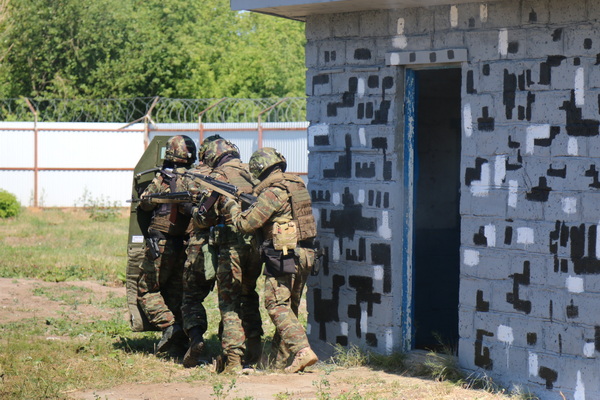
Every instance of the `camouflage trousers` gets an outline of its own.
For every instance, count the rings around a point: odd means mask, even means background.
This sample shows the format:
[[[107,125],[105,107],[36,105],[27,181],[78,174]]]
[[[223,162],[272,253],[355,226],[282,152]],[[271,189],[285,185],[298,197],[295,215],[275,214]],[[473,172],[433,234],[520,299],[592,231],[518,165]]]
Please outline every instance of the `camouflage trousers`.
[[[259,296],[256,290],[256,282],[261,273],[262,266],[256,247],[248,243],[244,243],[240,237],[239,241],[219,245],[219,251],[217,276],[219,307],[223,326],[222,339],[222,348],[225,355],[234,355],[244,356],[246,338],[261,337],[263,333],[262,328],[262,322],[259,309]]]
[[[182,320],[181,311],[183,285],[182,284],[183,269],[186,257],[183,237],[160,239],[158,243],[160,255],[156,260],[152,259],[148,248],[145,252],[145,256],[140,267],[140,274],[138,280],[138,301],[150,323],[160,329],[164,329]]]
[[[297,273],[275,277],[266,276],[264,292],[265,306],[271,319],[276,327],[276,332],[272,341],[272,348],[278,352],[276,361],[284,363],[287,358],[302,349],[309,346],[308,340],[303,326],[298,320],[298,312],[304,288],[314,261],[314,250],[297,247],[295,251]]]
[[[208,231],[204,232],[196,232],[191,235],[188,246],[186,250],[187,258],[184,268],[183,277],[183,298],[182,309],[184,328],[186,332],[195,327],[199,328],[202,334],[206,332],[208,325],[206,310],[203,304],[203,302],[213,288],[216,280],[215,271],[216,267],[216,249],[208,245]]]

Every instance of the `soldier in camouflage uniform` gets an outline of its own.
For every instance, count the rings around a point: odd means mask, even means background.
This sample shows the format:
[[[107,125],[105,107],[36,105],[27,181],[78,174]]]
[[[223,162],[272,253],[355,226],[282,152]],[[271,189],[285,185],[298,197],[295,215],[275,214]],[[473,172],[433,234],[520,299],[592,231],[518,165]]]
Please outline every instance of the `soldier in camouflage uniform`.
[[[138,301],[150,323],[162,330],[162,337],[157,346],[157,352],[169,351],[179,354],[187,347],[187,338],[181,326],[182,322],[181,306],[182,302],[182,277],[184,264],[186,259],[185,246],[191,229],[190,216],[184,214],[182,206],[177,204],[158,204],[145,200],[138,206],[144,211],[152,211],[152,217],[147,235],[147,243],[158,245],[158,258],[153,256],[150,246],[146,245],[145,256],[140,267],[138,282]],[[190,168],[196,158],[196,146],[188,136],[174,136],[168,140],[163,166],[141,196],[157,193],[177,192],[181,190],[181,180],[173,171],[182,173]]]
[[[208,326],[207,315],[203,302],[213,288],[216,280],[216,248],[208,243],[210,225],[216,221],[202,221],[197,218],[192,218],[193,228],[186,251],[187,259],[184,267],[183,280],[183,301],[182,308],[184,329],[190,339],[190,345],[183,359],[184,367],[189,368],[197,366],[204,349],[204,340],[203,336]],[[198,182],[190,178],[184,178],[184,189],[198,195],[206,189]],[[218,135],[214,135],[205,139],[200,147],[197,159],[202,160],[209,142],[222,138]],[[212,168],[201,162],[189,172],[207,175],[211,173]],[[193,204],[189,204],[187,210],[190,215],[197,215],[199,209]]]
[[[261,350],[262,323],[259,308],[259,297],[256,291],[256,282],[261,272],[261,264],[254,235],[241,233],[224,217],[222,207],[225,201],[219,193],[213,192],[201,206],[207,210],[203,215],[204,219],[217,219],[217,224],[212,227],[211,240],[219,249],[217,276],[219,306],[223,326],[222,339],[222,347],[225,360],[224,372],[235,372],[242,369],[242,356],[246,364],[254,364],[259,361]],[[251,193],[256,182],[245,165],[241,162],[238,147],[223,138],[208,144],[204,157],[204,162],[213,168],[212,177],[234,185],[243,192]]]
[[[284,371],[290,373],[301,371],[319,360],[311,348],[304,329],[297,317],[297,312],[307,275],[313,265],[315,256],[313,241],[316,234],[316,225],[312,212],[310,196],[302,180],[297,176],[284,173],[287,165],[285,158],[273,148],[263,148],[253,154],[249,163],[250,170],[261,182],[255,188],[254,194],[258,196],[257,202],[243,213],[235,200],[228,200],[224,206],[225,214],[230,216],[232,222],[240,232],[261,232],[264,240],[261,246],[261,253],[265,266],[264,274],[266,275],[264,293],[266,308],[284,345],[295,356],[292,362]]]

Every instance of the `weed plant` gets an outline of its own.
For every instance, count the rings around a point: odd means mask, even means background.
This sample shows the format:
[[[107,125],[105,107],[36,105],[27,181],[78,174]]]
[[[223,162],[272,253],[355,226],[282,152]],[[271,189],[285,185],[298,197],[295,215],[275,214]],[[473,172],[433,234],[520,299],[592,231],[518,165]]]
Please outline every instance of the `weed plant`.
[[[93,221],[104,221],[116,219],[120,213],[120,208],[118,207],[119,201],[111,201],[103,196],[93,197],[86,187],[82,196],[82,197],[75,201],[74,207],[82,207]]]

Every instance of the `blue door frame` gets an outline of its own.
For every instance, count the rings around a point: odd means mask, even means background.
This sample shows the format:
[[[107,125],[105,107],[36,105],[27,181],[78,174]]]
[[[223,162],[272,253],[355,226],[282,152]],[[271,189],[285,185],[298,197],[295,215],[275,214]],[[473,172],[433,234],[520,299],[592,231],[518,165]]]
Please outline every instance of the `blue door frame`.
[[[405,74],[404,116],[403,163],[403,176],[404,196],[403,213],[404,217],[403,232],[402,273],[402,311],[401,326],[403,351],[410,351],[414,346],[413,301],[414,232],[415,190],[417,157],[416,146],[417,88],[416,75],[414,70],[406,68]]]

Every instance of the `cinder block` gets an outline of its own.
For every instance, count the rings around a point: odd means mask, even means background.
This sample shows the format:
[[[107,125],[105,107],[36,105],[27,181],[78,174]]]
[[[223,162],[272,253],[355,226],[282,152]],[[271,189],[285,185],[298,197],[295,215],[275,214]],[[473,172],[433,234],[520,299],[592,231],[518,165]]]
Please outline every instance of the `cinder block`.
[[[582,328],[576,325],[559,323],[555,323],[553,324],[546,324],[544,331],[544,345],[546,350],[565,356],[583,357],[583,339],[582,341],[583,332]],[[559,306],[557,312],[564,312],[564,304],[558,299],[555,304]]]
[[[376,60],[375,57],[377,53],[376,43],[375,39],[358,39],[356,40],[348,41],[346,44],[346,62],[350,65],[380,65],[382,60]]]
[[[309,156],[308,168],[307,169],[308,179],[311,180],[316,181],[320,179],[321,177],[321,171],[320,164],[321,158],[317,156],[311,157],[313,156]]]
[[[317,15],[311,15],[307,16],[305,24],[305,28],[306,36],[307,40],[319,40],[329,38],[333,36],[332,31],[332,27],[331,14],[319,14]]]
[[[587,8],[584,0],[574,0],[570,2],[565,2],[561,0],[549,0],[550,24],[563,24],[587,20]]]
[[[461,340],[470,339],[474,338],[475,334],[473,327],[473,321],[474,309],[467,307],[460,306],[459,311],[459,320],[458,333]],[[459,348],[461,346],[459,343]]]
[[[319,50],[318,55],[320,68],[331,69],[336,69],[344,67],[347,61],[346,58],[346,48],[347,40],[343,39],[335,39],[331,40],[319,41]]]
[[[521,23],[524,25],[546,25],[549,21],[549,0],[523,0],[522,4],[521,15]]]
[[[379,11],[372,11],[361,13],[359,20],[360,28],[360,37],[366,37],[385,36],[389,35],[389,11],[377,10]]]
[[[451,29],[457,29],[452,27],[451,26],[451,10],[452,6],[448,5],[441,5],[439,6],[431,7],[433,12],[433,21],[436,32],[440,32],[447,31]]]
[[[564,29],[563,34],[565,38],[565,46],[564,55],[568,57],[595,57],[600,50],[600,40],[599,36],[600,32],[597,28],[591,28],[585,21],[580,24],[581,25],[569,27]]]
[[[488,11],[487,9],[488,16],[486,28],[504,28],[509,29],[515,27],[520,26],[521,20],[520,3],[516,2],[492,2],[488,4]]]
[[[463,48],[464,48],[465,44],[464,31],[455,30],[447,32],[435,32],[433,35],[433,49]]]
[[[588,87],[586,89],[586,96],[593,95],[597,100],[598,91],[593,89],[600,88],[600,68],[590,68],[589,66],[586,70]]]
[[[429,21],[419,26],[421,19],[426,15],[431,15],[431,12],[429,8],[425,9],[419,8],[405,8],[403,9],[396,9],[388,11],[388,35],[391,36],[404,35],[409,36],[421,34],[428,32],[433,27]]]
[[[435,9],[431,7],[421,7],[414,9],[416,14],[417,22],[414,33],[418,33],[420,34],[432,31],[436,29],[435,22]]]
[[[322,121],[323,117],[321,115],[321,100],[310,96],[308,96],[306,100],[306,119],[312,124],[319,124],[325,121]]]
[[[487,5],[476,3],[472,4],[462,4],[457,6],[458,16],[457,25],[457,29],[464,30],[473,30],[480,29],[484,25],[486,21],[482,20],[481,6],[487,6]],[[485,17],[485,12],[483,14]]]
[[[305,66],[308,68],[316,68],[319,64],[319,47],[318,42],[314,41],[307,41],[305,48]]]
[[[355,74],[350,72],[341,72],[335,73],[330,74],[330,78],[332,82],[332,86],[335,94],[337,95],[341,95],[349,91],[350,87],[351,79],[355,79],[357,78]]]
[[[340,38],[355,37],[359,36],[359,18],[361,13],[346,13],[342,14],[333,14],[330,21],[332,28],[333,37]]]
[[[595,338],[595,327],[600,325],[600,317],[597,312],[600,306],[599,295],[598,291],[593,292],[589,289],[598,288],[598,278],[590,275],[582,276],[575,276],[572,274],[562,273],[556,275],[562,278],[563,287],[566,286],[565,281],[568,279],[582,279],[585,292],[579,293],[566,293],[564,298],[565,302],[560,304],[562,311],[565,315],[565,321],[572,326],[578,326],[582,328],[582,333],[574,338],[574,349],[572,353],[576,356],[590,358],[594,358],[599,356],[600,347],[588,355],[584,354],[584,345]]]
[[[530,190],[521,186],[524,184],[522,180],[517,180],[518,184],[520,185],[516,195],[516,207],[507,206],[507,213],[506,217],[517,220],[538,220],[544,218],[544,207],[543,203],[531,201],[527,200],[526,195]]]
[[[332,87],[331,76],[327,73],[323,73],[319,70],[312,69],[307,71],[307,91],[309,94],[309,96],[323,96],[332,95]]]
[[[324,122],[321,113],[321,99],[310,96],[307,99],[307,106],[306,117],[308,121],[312,124]]]
[[[472,203],[472,212],[476,215],[484,215],[502,218],[506,216],[507,193],[505,190],[489,189],[486,196],[474,196]]]
[[[471,137],[467,137],[465,131],[464,126],[465,120],[463,116],[463,130],[461,140],[461,154],[470,158],[477,156],[477,146],[476,148],[477,141],[476,137],[474,137],[471,133]],[[468,111],[465,110],[463,103],[463,113]]]
[[[536,91],[532,92],[535,96],[535,102],[532,106],[532,115],[531,124],[548,124],[561,127],[561,133],[556,137],[552,143],[552,151],[554,151],[555,141],[565,134],[564,128],[562,128],[566,122],[566,112],[560,109],[564,107],[565,101],[570,101],[570,93],[566,91],[552,91],[547,90],[543,91]]]
[[[466,370],[471,371],[477,371],[479,372],[484,371],[475,365],[475,338],[473,337],[463,338],[462,335],[459,341],[458,351],[458,355],[459,365]]]
[[[527,51],[527,57],[538,58],[542,60],[546,59],[550,55],[564,55],[565,37],[563,28],[557,27],[552,28],[543,26],[545,27],[528,27],[527,32],[527,38],[528,42]]]
[[[465,31],[465,41],[466,45],[469,50],[469,57],[471,62],[486,62],[500,59],[500,55],[498,50],[499,30],[487,30],[483,31]]]
[[[407,37],[406,47],[400,50],[407,51],[417,51],[430,50],[434,50],[431,43],[432,39],[430,34],[423,35],[415,35]]]
[[[570,91],[575,89],[575,79],[577,70],[582,66],[574,65],[573,60],[574,59],[568,58],[561,63],[561,65],[552,69],[552,77],[551,88],[554,90],[566,90]]]
[[[512,383],[516,383],[521,379],[528,376],[528,351],[525,349],[498,342],[492,347],[491,356],[494,361],[494,376],[501,376],[501,379],[504,385],[508,386]]]
[[[591,223],[596,221],[600,219],[600,192],[597,188],[592,191],[588,191],[580,194],[581,204],[581,216],[582,220]]]
[[[544,212],[547,219],[552,220],[559,220],[569,222],[576,222],[581,220],[581,206],[579,196],[575,195],[571,192],[560,192],[554,191],[549,194],[548,202],[545,203]]]

